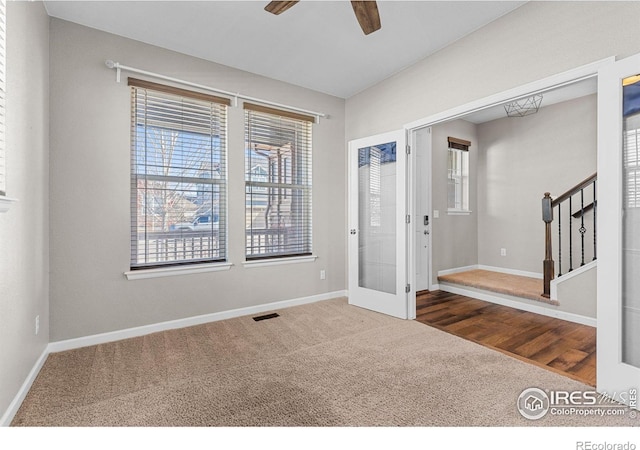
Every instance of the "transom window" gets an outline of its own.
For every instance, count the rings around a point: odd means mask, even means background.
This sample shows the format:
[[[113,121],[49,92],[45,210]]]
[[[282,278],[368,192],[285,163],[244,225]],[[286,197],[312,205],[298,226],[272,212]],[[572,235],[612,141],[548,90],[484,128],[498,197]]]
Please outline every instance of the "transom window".
[[[227,259],[226,219],[227,183],[226,158],[226,137],[227,107],[230,103],[227,99],[130,78],[132,106],[131,135],[132,150],[131,169],[131,269],[140,269],[171,265],[223,261]]]
[[[312,191],[312,126],[313,118],[296,113],[245,103],[245,180],[246,254],[247,260],[252,259],[310,255],[312,251],[312,217],[311,213]]]

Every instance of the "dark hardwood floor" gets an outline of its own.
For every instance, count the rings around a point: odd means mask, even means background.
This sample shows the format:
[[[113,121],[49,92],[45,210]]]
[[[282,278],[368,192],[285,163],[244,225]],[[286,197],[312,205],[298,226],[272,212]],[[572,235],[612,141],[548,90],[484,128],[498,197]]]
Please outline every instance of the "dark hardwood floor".
[[[416,303],[416,320],[420,322],[502,352],[511,356],[561,374],[595,387],[596,379],[596,328],[515,309],[443,291],[424,291],[417,294]]]

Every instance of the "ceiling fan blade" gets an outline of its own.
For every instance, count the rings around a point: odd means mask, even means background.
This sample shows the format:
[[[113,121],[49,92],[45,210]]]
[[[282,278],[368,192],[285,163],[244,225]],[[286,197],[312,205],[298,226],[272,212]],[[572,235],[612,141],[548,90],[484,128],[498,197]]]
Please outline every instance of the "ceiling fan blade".
[[[273,14],[278,15],[282,13],[298,3],[298,0],[294,1],[271,1],[264,9],[269,12]]]
[[[369,34],[380,29],[381,25],[380,18],[376,1],[351,1],[352,7],[359,23],[365,35]]]

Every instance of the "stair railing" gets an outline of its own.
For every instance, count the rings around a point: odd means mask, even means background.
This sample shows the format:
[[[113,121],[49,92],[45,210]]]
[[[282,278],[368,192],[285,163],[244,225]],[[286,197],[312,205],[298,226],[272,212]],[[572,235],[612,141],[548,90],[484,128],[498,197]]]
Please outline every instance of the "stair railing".
[[[565,217],[568,221],[568,231],[569,267],[567,273],[574,270],[574,260],[573,227],[579,218],[580,250],[579,262],[582,267],[585,263],[585,235],[588,231],[585,225],[585,214],[593,209],[593,221],[592,225],[593,239],[593,260],[597,260],[596,245],[597,233],[596,235],[597,201],[596,192],[597,172],[554,199],[549,192],[545,192],[542,202],[542,217],[545,224],[545,258],[543,262],[543,297],[550,297],[550,285],[555,276],[555,262],[553,258],[552,240],[552,224],[554,220],[554,210],[557,211],[558,237],[558,277],[562,275],[562,229],[563,209],[565,212]],[[592,202],[585,206],[585,192],[587,188],[592,194]],[[580,208],[574,212],[573,206],[574,198],[579,195]]]

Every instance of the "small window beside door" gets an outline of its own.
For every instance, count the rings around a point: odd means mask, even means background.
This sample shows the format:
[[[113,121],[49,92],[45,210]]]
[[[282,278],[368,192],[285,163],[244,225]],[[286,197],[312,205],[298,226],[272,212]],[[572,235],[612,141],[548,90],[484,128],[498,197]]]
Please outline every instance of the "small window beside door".
[[[447,187],[448,203],[448,213],[469,213],[469,148],[472,142],[452,137],[448,137],[448,183]]]

